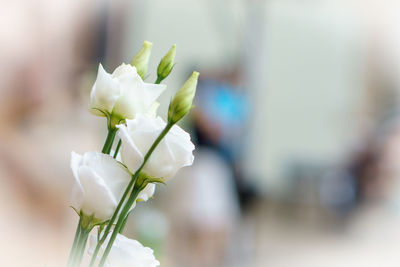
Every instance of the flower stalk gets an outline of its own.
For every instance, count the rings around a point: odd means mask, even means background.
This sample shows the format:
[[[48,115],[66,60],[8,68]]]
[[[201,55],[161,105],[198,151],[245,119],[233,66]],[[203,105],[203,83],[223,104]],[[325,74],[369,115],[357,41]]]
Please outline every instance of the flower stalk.
[[[140,179],[140,173],[143,168],[153,152],[157,146],[161,141],[167,134],[174,124],[172,123],[168,123],[149,149],[144,158],[144,161],[135,173],[132,179],[136,181],[133,189],[131,194],[120,215],[111,237],[102,257],[99,266],[100,267],[104,266],[105,262],[110,251],[112,247],[113,243],[119,232],[123,230],[124,221],[130,209],[137,197],[141,190],[145,188],[147,184],[147,179]],[[103,239],[102,243],[99,242],[96,247],[97,253],[102,244],[103,243],[107,233],[109,232],[105,231],[103,236],[104,240]],[[125,193],[120,202],[122,204],[125,200],[126,196]],[[92,262],[94,262],[98,254],[93,254]],[[118,214],[119,210],[115,210],[113,217],[115,221],[115,217],[114,215]],[[112,223],[111,220],[106,228],[111,228]]]
[[[92,256],[91,261],[89,265],[90,267],[94,266],[97,256],[101,246],[104,242],[106,240],[107,236],[111,230],[111,226],[112,227],[125,200],[134,185],[135,181],[135,177],[133,176],[125,191],[114,212],[103,233],[102,237],[99,239],[95,249]]]
[[[95,225],[94,223],[93,225],[93,216],[88,216],[82,213],[80,213],[80,217],[73,244],[68,262],[67,266],[70,267],[75,267],[79,266],[82,260],[83,254],[85,250],[86,245],[89,234]]]
[[[108,244],[100,261],[99,266],[99,267],[103,267],[114,242],[116,238],[118,233],[122,232],[123,228],[124,225],[125,227],[126,219],[130,209],[135,201],[139,193],[146,187],[147,183],[143,179],[142,181],[138,181],[135,185],[130,196],[129,197],[127,202],[122,210],[116,225],[113,231]]]
[[[121,139],[120,139],[117,144],[117,146],[113,156],[113,157],[115,160],[117,156],[122,143]]]
[[[106,140],[102,149],[102,153],[106,154],[110,154],[113,143],[114,142],[115,136],[117,132],[117,128],[111,128],[111,126],[108,130],[108,132]]]
[[[81,229],[80,225],[81,221],[81,217],[80,217],[75,234],[74,240],[73,243],[70,254],[67,266],[70,267],[72,267],[74,263],[76,255],[75,256],[77,248],[80,235],[80,231]]]
[[[130,213],[131,215],[132,210],[130,210],[124,220],[122,224],[122,226],[119,232],[121,235],[123,231],[128,220]]]

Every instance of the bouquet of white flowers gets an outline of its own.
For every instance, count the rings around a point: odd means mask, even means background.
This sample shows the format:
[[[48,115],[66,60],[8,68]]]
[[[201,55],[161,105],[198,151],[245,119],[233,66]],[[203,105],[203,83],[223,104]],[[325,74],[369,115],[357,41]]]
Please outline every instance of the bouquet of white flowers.
[[[137,201],[146,201],[153,196],[157,183],[164,183],[174,176],[181,167],[192,165],[194,158],[193,154],[194,147],[189,134],[175,124],[191,110],[199,73],[194,71],[169,104],[167,123],[155,114],[159,104],[156,100],[167,87],[160,83],[169,75],[173,68],[176,48],[175,44],[160,61],[157,71],[157,79],[154,84],[144,82],[151,51],[152,44],[146,41],[141,49],[129,64],[122,64],[114,70],[112,74],[106,72],[100,63],[97,78],[91,91],[89,111],[97,116],[104,116],[107,120],[108,133],[102,152],[90,151],[82,155],[72,152],[71,166],[75,182],[72,197],[72,207],[80,217],[68,263],[69,267],[80,266],[90,234],[90,243],[88,251],[91,256],[90,266],[99,266],[120,267],[125,266],[148,267],[159,266],[159,262],[155,259],[152,249],[145,247],[138,242],[122,235],[127,219]],[[91,233],[97,227],[97,234]],[[116,137],[120,140],[114,145]]]

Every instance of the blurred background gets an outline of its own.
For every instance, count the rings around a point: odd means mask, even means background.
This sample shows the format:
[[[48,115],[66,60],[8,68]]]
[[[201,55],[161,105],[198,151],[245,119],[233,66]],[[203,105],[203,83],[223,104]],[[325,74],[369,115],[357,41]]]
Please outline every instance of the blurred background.
[[[173,44],[177,44],[176,65],[171,76],[164,80],[169,89],[162,95],[159,113],[165,115],[170,98],[194,69],[201,73],[196,99],[196,108],[182,125],[191,135],[197,146],[194,166],[184,169],[166,186],[158,186],[154,199],[137,205],[126,229],[126,234],[153,248],[162,266],[253,267],[400,267],[400,57],[400,2],[387,0],[131,0],[106,1],[82,0],[39,1],[2,0],[0,12],[0,217],[0,266],[65,266],[78,218],[71,208],[69,200],[73,179],[69,164],[71,150],[81,153],[90,150],[100,150],[106,135],[105,119],[91,116],[87,110],[89,93],[94,82],[99,61],[109,73],[122,62],[128,63],[146,39],[154,43],[147,82],[154,82],[159,60]]]

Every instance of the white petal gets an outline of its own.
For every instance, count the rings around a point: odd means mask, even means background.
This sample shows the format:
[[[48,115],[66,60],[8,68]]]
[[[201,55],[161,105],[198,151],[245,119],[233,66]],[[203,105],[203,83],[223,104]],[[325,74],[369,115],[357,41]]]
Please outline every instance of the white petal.
[[[129,64],[122,63],[121,65],[116,68],[112,74],[112,75],[114,78],[118,78],[124,75],[128,75],[139,76],[140,79],[140,77],[141,76],[137,75],[137,71],[135,67]]]
[[[106,261],[106,266],[113,267],[155,267],[161,264],[155,259],[153,250],[149,248],[144,246],[136,240],[130,239],[120,234],[118,234],[113,244],[112,248],[108,257]],[[90,238],[90,244],[89,253],[93,253],[94,249],[97,244],[96,236]],[[110,237],[111,233],[106,237],[106,242],[101,246],[99,256],[103,253]]]
[[[196,148],[195,147],[191,140],[190,134],[185,131],[180,127],[178,125],[174,125],[171,129],[167,136],[169,141],[169,142],[173,142],[180,145],[186,150],[191,152],[192,151]]]
[[[159,144],[153,152],[143,169],[145,173],[151,176],[167,180],[175,175],[177,171],[181,168],[192,164],[194,158],[193,154],[194,146],[190,139],[190,135],[178,126],[175,125]],[[125,165],[127,165],[131,172],[134,172],[142,162],[143,155],[147,153],[153,143],[167,124],[159,117],[153,118],[144,114],[137,114],[134,120],[126,120],[127,126],[123,126],[120,131],[121,139],[123,139],[123,145],[125,144],[124,152],[122,152],[122,159]],[[132,161],[134,164],[132,167]]]
[[[104,220],[110,218],[114,211],[117,204],[117,201],[115,197],[101,177],[100,177],[92,170],[86,166],[80,167],[78,172],[81,182],[82,186],[85,191],[85,198],[81,208],[84,213],[88,215],[94,215],[97,219]]]
[[[174,154],[175,158],[175,172],[173,175],[181,168],[183,167],[192,165],[194,159],[193,152],[195,148],[194,144],[190,141],[190,135],[182,129],[179,126],[175,125],[167,136],[168,140],[166,141],[169,143],[170,147]]]
[[[131,133],[137,130],[144,131],[159,131],[161,132],[164,128],[166,124],[162,119],[161,117],[152,118],[151,116],[144,114],[137,114],[137,115],[134,120],[128,120],[126,121],[127,127],[130,133]]]
[[[105,71],[101,64],[99,64],[98,75],[95,83],[92,89],[90,97],[90,103],[89,108],[92,113],[100,116],[104,116],[103,112],[111,113],[112,110],[115,103],[121,94],[121,91],[118,80],[114,79],[110,74]]]
[[[70,165],[74,176],[79,182],[78,173],[78,169],[82,161],[82,156],[78,154],[73,151],[71,153],[71,161]]]
[[[142,96],[136,92],[138,91],[133,88],[127,88],[122,91],[121,95],[116,102],[112,111],[112,113],[122,118],[133,119],[137,113],[145,113],[150,109],[150,105],[147,106],[143,100],[143,96]]]
[[[123,125],[119,125],[118,127],[119,129],[118,134],[122,141],[121,149],[120,150],[122,162],[124,163],[133,175],[142,163],[144,159],[144,155],[139,150],[136,146],[128,132],[127,126]]]
[[[140,192],[137,198],[137,200],[144,201],[146,201],[153,196],[155,191],[156,185],[154,183],[150,183]]]
[[[162,84],[156,84],[144,83],[144,89],[147,103],[150,106],[153,102],[157,100],[157,99],[166,89],[167,88],[166,85]]]
[[[145,166],[144,165],[143,171],[147,174],[153,177],[168,179],[174,174],[173,164],[175,161],[174,155],[171,150],[167,142],[163,139],[153,152]]]
[[[95,170],[96,174],[103,179],[104,183],[107,185],[108,189],[112,192],[114,197],[119,201],[125,189],[131,178],[131,174],[127,171],[125,167],[116,161],[112,156],[105,154],[97,152],[87,152],[84,156],[84,162],[86,166],[90,167],[90,169]]]
[[[71,202],[71,204],[78,212],[81,208],[84,197],[84,190],[79,179],[78,173],[79,165],[80,165],[82,160],[82,156],[74,152],[71,152],[71,161],[70,165],[73,173],[74,179],[74,183],[72,191]]]
[[[153,104],[164,90],[166,89],[166,85],[145,84],[137,73],[125,73],[119,76],[118,79],[120,83],[121,89],[121,97],[117,101],[114,106],[112,113],[124,118],[131,119],[135,118],[136,114],[141,113],[148,113],[150,110]]]
[[[149,103],[148,104],[145,90],[144,83],[141,78],[137,73],[136,68],[125,64],[123,64],[114,71],[113,75],[119,82],[121,90],[121,95],[114,105],[113,114],[117,115],[123,118],[133,119],[136,113],[141,112],[147,112],[151,105],[156,99]]]
[[[146,114],[151,117],[154,118],[157,116],[157,111],[160,105],[160,103],[156,101],[150,106],[150,108]]]

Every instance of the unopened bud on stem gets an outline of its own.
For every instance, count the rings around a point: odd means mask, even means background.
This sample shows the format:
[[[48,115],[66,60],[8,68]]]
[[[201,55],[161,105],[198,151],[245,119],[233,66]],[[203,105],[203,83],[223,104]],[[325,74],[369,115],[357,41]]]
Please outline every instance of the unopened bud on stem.
[[[189,112],[192,107],[193,101],[195,95],[199,74],[198,72],[194,71],[187,81],[184,84],[174,97],[169,106],[168,115],[168,122],[173,124],[177,122],[185,116]]]
[[[140,50],[135,56],[130,63],[133,66],[135,66],[140,77],[144,80],[147,72],[150,55],[151,55],[152,43],[147,41],[144,41],[144,42],[141,49]]]
[[[155,83],[159,83],[163,80],[169,75],[172,70],[174,65],[174,61],[176,53],[176,44],[174,44],[167,53],[162,59],[159,64],[157,70],[157,82]]]

